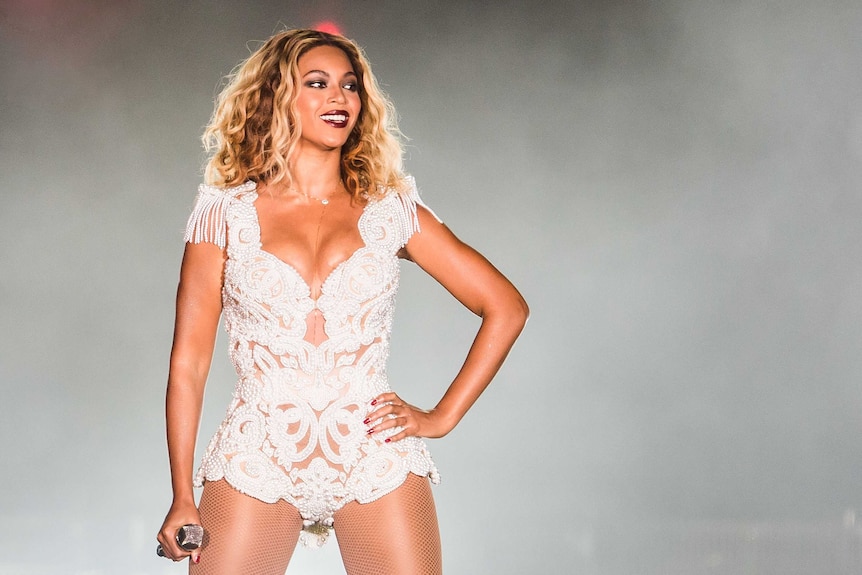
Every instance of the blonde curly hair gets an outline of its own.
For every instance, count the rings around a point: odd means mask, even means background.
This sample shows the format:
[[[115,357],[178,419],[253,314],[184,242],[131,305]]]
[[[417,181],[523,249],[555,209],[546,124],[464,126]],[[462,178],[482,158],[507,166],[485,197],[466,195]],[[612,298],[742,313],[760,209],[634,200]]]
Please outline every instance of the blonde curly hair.
[[[225,187],[234,186],[249,180],[273,184],[294,179],[289,168],[301,134],[301,127],[295,104],[300,81],[298,63],[301,56],[314,47],[333,46],[343,50],[357,75],[361,109],[356,125],[341,150],[341,176],[348,191],[355,196],[364,193],[372,197],[381,195],[389,188],[403,188],[402,151],[394,107],[376,82],[364,53],[354,42],[342,36],[309,29],[295,29],[281,32],[271,37],[232,72],[225,87],[218,96],[214,113],[203,135],[204,146],[210,155],[205,171],[205,179],[208,184]]]

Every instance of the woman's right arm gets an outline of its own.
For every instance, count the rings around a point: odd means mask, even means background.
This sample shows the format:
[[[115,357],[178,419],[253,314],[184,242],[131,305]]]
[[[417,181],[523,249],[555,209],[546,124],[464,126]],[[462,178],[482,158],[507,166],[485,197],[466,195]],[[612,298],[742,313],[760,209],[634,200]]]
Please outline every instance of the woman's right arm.
[[[176,561],[191,555],[194,562],[198,559],[199,550],[191,553],[179,547],[175,539],[176,532],[182,525],[201,522],[195,503],[192,485],[195,447],[202,407],[205,384],[210,366],[222,306],[221,295],[225,257],[222,248],[210,242],[186,243],[181,269],[176,304],[176,317],[166,396],[166,417],[167,439],[173,495],[173,502],[157,537],[168,557]]]

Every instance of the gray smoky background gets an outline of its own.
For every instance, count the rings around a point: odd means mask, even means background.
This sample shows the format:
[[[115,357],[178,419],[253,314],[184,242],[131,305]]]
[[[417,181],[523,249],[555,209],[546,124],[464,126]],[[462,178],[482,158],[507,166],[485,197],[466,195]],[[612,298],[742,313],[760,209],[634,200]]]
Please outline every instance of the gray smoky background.
[[[532,318],[497,379],[452,435],[429,443],[444,479],[436,490],[447,574],[857,574],[862,568],[862,535],[855,516],[862,507],[862,391],[860,385],[862,330],[862,4],[855,1],[641,1],[463,2],[453,1],[189,2],[6,0],[0,4],[0,372],[3,473],[0,491],[0,574],[176,574],[186,569],[155,557],[155,535],[171,500],[162,408],[183,231],[205,160],[199,139],[224,76],[271,32],[332,19],[365,49],[379,79],[396,104],[408,142],[406,162],[426,201],[460,237],[481,251],[519,286],[532,307]],[[459,368],[479,321],[411,264],[404,264],[390,370],[392,385],[411,403],[432,407]],[[220,333],[198,446],[214,432],[227,404],[234,378]],[[344,573],[332,540],[322,551],[297,550],[289,573]]]

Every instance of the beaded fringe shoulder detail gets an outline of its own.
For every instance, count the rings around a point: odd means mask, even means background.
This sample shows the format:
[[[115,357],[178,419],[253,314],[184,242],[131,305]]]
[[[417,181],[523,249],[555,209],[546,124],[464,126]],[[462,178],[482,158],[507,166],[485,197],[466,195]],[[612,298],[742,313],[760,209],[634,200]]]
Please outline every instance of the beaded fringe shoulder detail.
[[[427,209],[439,222],[443,222],[422,200],[420,196],[416,185],[415,180],[411,175],[405,178],[406,185],[405,190],[397,192],[398,205],[400,209],[399,219],[402,227],[401,231],[404,245],[413,234],[421,231],[417,211],[417,204]]]
[[[238,186],[227,188],[221,188],[206,184],[200,184],[194,207],[188,220],[184,236],[184,242],[195,243],[207,242],[217,245],[223,249],[226,245],[226,208],[239,194],[256,189],[256,183],[250,181]]]

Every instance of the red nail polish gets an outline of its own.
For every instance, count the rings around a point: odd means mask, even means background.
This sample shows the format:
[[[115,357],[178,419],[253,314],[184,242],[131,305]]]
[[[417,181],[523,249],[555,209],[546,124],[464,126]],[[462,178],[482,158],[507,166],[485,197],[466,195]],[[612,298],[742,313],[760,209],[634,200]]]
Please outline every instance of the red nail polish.
[[[377,404],[377,399],[373,399],[371,402],[372,407],[373,406]]]
[[[371,428],[369,429],[368,429],[366,433],[369,435],[373,433],[375,429]]]
[[[370,423],[370,418],[367,418],[362,422],[367,425],[368,424]]]
[[[386,438],[385,441],[385,443],[389,443],[391,440],[391,438]]]
[[[196,564],[200,563],[201,556],[200,555],[195,558],[194,563]]]

